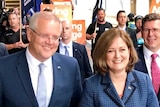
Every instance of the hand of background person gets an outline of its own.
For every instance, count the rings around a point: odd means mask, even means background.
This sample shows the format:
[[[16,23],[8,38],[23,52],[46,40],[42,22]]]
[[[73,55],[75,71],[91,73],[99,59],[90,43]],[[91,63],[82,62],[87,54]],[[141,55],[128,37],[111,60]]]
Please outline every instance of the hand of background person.
[[[91,39],[96,38],[97,33],[93,33],[91,36]]]
[[[18,43],[18,47],[22,48],[26,48],[28,45],[29,44],[25,44],[21,41],[19,42]]]

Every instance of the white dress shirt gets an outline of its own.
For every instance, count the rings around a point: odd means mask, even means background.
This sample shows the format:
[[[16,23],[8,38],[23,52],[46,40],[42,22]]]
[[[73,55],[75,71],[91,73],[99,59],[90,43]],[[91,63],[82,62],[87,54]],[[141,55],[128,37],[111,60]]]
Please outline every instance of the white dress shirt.
[[[151,72],[151,62],[152,60],[151,55],[154,54],[153,52],[148,49],[147,49],[145,45],[143,45],[143,50],[145,61],[147,67],[148,73],[151,79],[152,79]],[[160,69],[160,62],[159,64],[160,60],[160,50],[156,51],[158,52],[154,52],[159,55],[158,56],[156,59],[157,64]]]
[[[27,47],[26,52],[26,56],[29,68],[29,72],[30,74],[31,80],[35,95],[36,96],[38,81],[39,68],[38,66],[41,62],[42,64],[42,62],[38,61],[35,57],[32,56]],[[52,58],[50,57],[49,59],[44,62],[43,61],[44,65],[45,65],[44,74],[46,79],[47,95],[46,103],[47,103],[46,107],[48,107],[48,105],[50,101],[51,96],[53,88],[53,69],[52,62]]]
[[[126,32],[126,26],[123,27],[123,28],[119,26],[118,25],[118,29],[122,30]]]
[[[64,46],[66,46],[69,53],[69,56],[72,57],[73,57],[73,42],[72,41],[67,44],[68,45],[64,44],[61,40],[60,42],[59,51],[59,53],[65,55],[65,50]]]

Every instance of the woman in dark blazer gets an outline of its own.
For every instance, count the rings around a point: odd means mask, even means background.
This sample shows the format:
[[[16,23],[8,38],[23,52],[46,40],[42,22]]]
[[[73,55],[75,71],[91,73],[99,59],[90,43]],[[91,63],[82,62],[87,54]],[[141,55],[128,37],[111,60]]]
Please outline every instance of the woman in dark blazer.
[[[133,70],[133,68],[138,59],[137,54],[135,50],[132,42],[128,34],[123,31],[116,28],[111,28],[111,29],[103,33],[101,37],[99,39],[93,53],[93,59],[94,67],[97,72],[98,73],[86,79],[84,83],[83,92],[79,107],[159,107],[157,98],[156,97],[151,81],[147,74],[139,72],[140,71]]]

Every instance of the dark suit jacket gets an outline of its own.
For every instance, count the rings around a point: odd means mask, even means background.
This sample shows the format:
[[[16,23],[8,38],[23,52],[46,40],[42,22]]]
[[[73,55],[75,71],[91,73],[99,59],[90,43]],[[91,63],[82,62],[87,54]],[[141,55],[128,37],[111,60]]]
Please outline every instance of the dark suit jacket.
[[[138,64],[137,62],[134,68],[135,69],[148,74],[148,72],[145,61],[144,56],[143,50],[143,46],[142,46],[138,48],[137,51],[139,59]],[[159,101],[159,105],[160,103],[160,88],[157,96]]]
[[[130,28],[126,26],[126,29],[125,29],[128,34],[129,34],[135,48],[136,50],[138,47],[136,34],[136,30]],[[114,27],[117,28],[118,28],[118,26]]]
[[[77,43],[75,42],[73,42],[73,57],[77,59],[80,69],[82,80],[82,81],[86,78],[92,75],[92,70],[90,65],[88,56],[85,46]],[[59,51],[59,47],[57,51],[58,53]]]
[[[126,32],[130,35],[131,39],[133,42],[133,44],[136,50],[138,47],[138,46],[136,34],[136,30],[132,29],[128,27],[126,27]]]
[[[25,54],[25,50],[20,52],[16,53],[7,57],[2,58],[0,61],[0,107],[38,107],[38,105],[33,89],[32,85],[28,66]],[[57,53],[55,53],[52,58],[53,64],[53,91],[51,97],[50,102],[48,107],[77,107],[77,105],[81,95],[81,80],[79,68],[78,64],[76,60],[76,59],[64,56]]]
[[[148,75],[144,73],[142,73],[138,71],[132,70],[134,71],[129,72],[127,76],[124,92],[122,99],[121,97],[120,99],[109,76],[109,73],[108,73],[104,76],[97,74],[86,79],[84,83],[83,92],[79,107],[159,107],[157,98],[153,89],[151,81]]]

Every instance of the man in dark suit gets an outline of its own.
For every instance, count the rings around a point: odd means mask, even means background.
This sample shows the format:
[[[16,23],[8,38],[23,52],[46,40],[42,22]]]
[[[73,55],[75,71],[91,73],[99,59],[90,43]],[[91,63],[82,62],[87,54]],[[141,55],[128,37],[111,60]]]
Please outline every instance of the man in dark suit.
[[[118,28],[125,31],[129,34],[131,39],[133,43],[135,48],[138,48],[137,40],[136,35],[136,30],[132,29],[127,26],[126,27],[127,20],[127,16],[125,11],[124,10],[120,10],[119,12],[118,10],[117,16],[117,20],[118,24],[117,28]]]
[[[81,85],[81,78],[78,63],[75,58],[69,57],[56,53],[59,43],[59,38],[62,30],[61,23],[57,17],[51,12],[39,12],[34,14],[30,20],[29,27],[27,30],[27,34],[29,42],[29,45],[26,50],[23,50],[17,53],[15,53],[7,57],[1,59],[0,62],[0,107],[77,107],[79,99],[80,99],[82,86]],[[38,69],[38,67],[41,63],[45,69]],[[44,90],[42,91],[39,94],[39,90]],[[44,105],[40,106],[42,102]],[[44,80],[41,83],[40,80]],[[47,86],[42,86],[42,84]]]
[[[160,27],[159,29],[160,23],[160,15],[155,13],[150,13],[152,14],[148,14],[143,18],[142,23],[142,36],[144,40],[145,41],[143,46],[142,46],[137,50],[138,54],[140,60],[139,61],[135,66],[135,69],[143,72],[148,74],[152,80],[153,82],[153,78],[154,78],[152,74],[151,65],[152,60],[151,55],[154,54],[158,54],[158,57],[156,59],[157,64],[160,69],[160,63],[159,65],[160,57]],[[159,105],[160,103],[160,76],[159,79],[157,82],[159,84],[158,93],[156,93],[159,101]],[[160,70],[159,70],[157,75],[160,75]]]
[[[59,47],[57,51],[62,54],[65,54],[65,49],[64,47],[66,46],[69,53],[70,58],[71,57],[75,57],[77,60],[78,61],[81,73],[82,81],[82,83],[84,79],[92,75],[92,72],[91,67],[89,61],[88,55],[86,49],[87,48],[83,45],[72,41],[72,25],[70,21],[69,20],[66,20],[62,21],[62,33]]]

